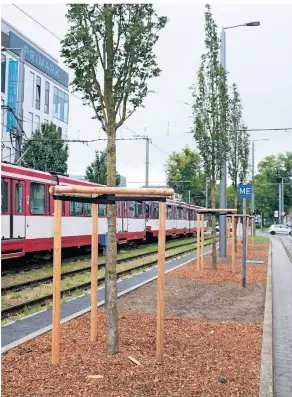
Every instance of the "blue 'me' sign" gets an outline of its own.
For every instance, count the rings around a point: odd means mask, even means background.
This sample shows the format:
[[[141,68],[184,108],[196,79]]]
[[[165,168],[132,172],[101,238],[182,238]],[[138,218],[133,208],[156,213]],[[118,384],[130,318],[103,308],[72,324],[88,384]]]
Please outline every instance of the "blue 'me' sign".
[[[238,187],[238,197],[241,198],[252,198],[252,188],[253,188],[252,184],[239,184]]]

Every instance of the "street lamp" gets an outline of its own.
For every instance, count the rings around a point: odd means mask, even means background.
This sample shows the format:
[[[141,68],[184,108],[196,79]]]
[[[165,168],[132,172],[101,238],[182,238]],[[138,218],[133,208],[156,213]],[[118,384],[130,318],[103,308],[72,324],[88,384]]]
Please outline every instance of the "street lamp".
[[[226,37],[225,30],[240,27],[250,27],[259,26],[261,22],[256,21],[252,22],[248,22],[244,24],[236,25],[227,27],[223,27],[221,33],[221,41],[220,58],[220,62],[223,68],[226,69]],[[226,215],[221,215],[219,218],[220,229],[219,242],[219,257],[226,257]],[[226,162],[224,162],[220,184],[220,208],[226,208],[227,204],[226,196],[227,182],[227,169]]]
[[[282,224],[282,220],[284,221],[284,216],[285,216],[284,214],[282,219],[282,212],[283,213],[285,212],[284,205],[285,204],[284,199],[284,183],[283,181],[287,179],[287,180],[291,181],[291,177],[282,177],[281,180],[281,186],[279,183],[279,224]]]

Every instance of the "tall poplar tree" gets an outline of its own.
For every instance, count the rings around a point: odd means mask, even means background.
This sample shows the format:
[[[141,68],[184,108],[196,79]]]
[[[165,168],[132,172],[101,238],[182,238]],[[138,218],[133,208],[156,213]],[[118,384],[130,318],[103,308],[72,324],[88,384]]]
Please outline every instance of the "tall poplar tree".
[[[205,20],[205,42],[206,52],[202,56],[201,65],[197,74],[197,83],[193,94],[195,102],[193,107],[194,121],[194,137],[201,155],[204,171],[211,185],[211,205],[214,209],[216,204],[215,199],[216,181],[220,180],[222,173],[223,164],[227,161],[228,145],[228,107],[229,103],[226,71],[220,64],[219,60],[220,42],[217,33],[217,27],[212,16],[210,5],[206,5]],[[212,260],[213,268],[216,268],[216,217],[212,216],[212,223],[213,240],[212,245]]]

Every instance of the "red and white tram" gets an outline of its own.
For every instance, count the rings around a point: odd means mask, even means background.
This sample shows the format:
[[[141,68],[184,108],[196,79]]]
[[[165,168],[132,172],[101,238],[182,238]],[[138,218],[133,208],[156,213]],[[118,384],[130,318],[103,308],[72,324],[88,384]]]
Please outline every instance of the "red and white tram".
[[[76,180],[71,178],[52,174],[5,163],[1,163],[2,176],[1,181],[1,219],[2,223],[1,234],[2,243],[1,248],[2,259],[39,255],[41,256],[53,250],[53,198],[49,192],[49,187],[54,184],[69,185],[95,185],[94,183]],[[117,202],[117,244],[123,244],[134,241],[150,240],[158,236],[158,202]],[[63,202],[62,235],[62,248],[72,248],[91,247],[91,205],[86,203],[70,202]],[[192,234],[196,231],[196,207],[181,201],[171,199],[167,199],[166,226],[166,235],[173,237]],[[106,206],[99,204],[99,236],[107,232]]]

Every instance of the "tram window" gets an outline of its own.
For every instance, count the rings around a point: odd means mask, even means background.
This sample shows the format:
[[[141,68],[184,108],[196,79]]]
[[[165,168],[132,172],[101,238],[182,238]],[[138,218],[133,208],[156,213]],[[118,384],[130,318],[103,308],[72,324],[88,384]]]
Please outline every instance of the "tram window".
[[[84,216],[91,216],[91,203],[84,203]]]
[[[83,213],[83,203],[79,202],[70,202],[70,216],[81,216]]]
[[[104,204],[99,204],[98,209],[98,216],[106,216],[106,205]]]
[[[135,203],[135,217],[138,218],[142,218],[143,216],[143,210],[142,203]]]
[[[35,214],[40,215],[45,213],[45,185],[33,182],[30,185],[30,210],[31,214]]]
[[[8,184],[7,182],[2,180],[1,183],[1,213],[7,213],[8,211]]]
[[[16,206],[15,211],[16,209],[16,214],[22,214],[23,212],[23,186],[21,183],[17,183],[15,186],[15,192],[16,202]]]
[[[146,202],[145,204],[146,218],[147,219],[151,218],[150,217],[151,207],[151,203]]]
[[[179,207],[178,207],[177,211],[178,210],[177,214],[178,212],[178,219],[183,219],[183,208]]]
[[[158,219],[159,217],[159,204],[157,203],[153,203],[153,219]]]
[[[135,216],[135,202],[130,202],[129,205],[129,218],[134,218]]]
[[[172,207],[168,205],[167,204],[166,219],[170,219],[168,220],[172,219]]]

